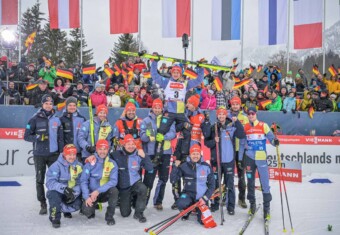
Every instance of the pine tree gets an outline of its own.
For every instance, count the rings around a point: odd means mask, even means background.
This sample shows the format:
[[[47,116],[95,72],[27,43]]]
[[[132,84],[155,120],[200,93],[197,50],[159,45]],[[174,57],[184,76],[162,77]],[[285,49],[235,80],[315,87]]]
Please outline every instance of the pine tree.
[[[127,57],[123,55],[122,55],[118,52],[122,50],[125,51],[138,52],[138,43],[137,39],[133,38],[133,35],[131,34],[123,34],[119,36],[118,40],[119,41],[114,43],[114,47],[111,51],[112,56],[115,62],[115,63],[119,64],[125,61],[126,61]]]
[[[71,67],[75,65],[76,64],[80,63],[80,47],[81,41],[80,39],[81,37],[79,28],[75,28],[70,31],[70,37],[71,37],[68,42],[67,52],[65,55],[65,61],[67,65],[67,66]],[[87,45],[84,34],[83,35],[83,56],[82,54],[83,60],[83,64],[90,64],[92,59],[93,59],[93,49],[85,50],[84,50],[87,46]]]
[[[49,23],[45,24],[41,34],[42,44],[41,42],[40,46],[43,50],[42,55],[48,58],[52,61],[53,64],[56,64],[59,60],[64,59],[64,58],[67,53],[67,46],[68,42],[67,37],[67,33],[58,29],[50,29],[50,23],[48,22]]]

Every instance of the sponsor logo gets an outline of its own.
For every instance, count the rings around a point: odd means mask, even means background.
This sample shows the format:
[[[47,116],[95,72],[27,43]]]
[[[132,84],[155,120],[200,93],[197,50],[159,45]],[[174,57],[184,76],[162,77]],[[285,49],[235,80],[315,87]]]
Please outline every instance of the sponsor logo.
[[[333,143],[333,139],[325,137],[320,137],[314,136],[316,137],[308,137],[305,139],[307,143],[312,143],[316,144],[323,143]]]
[[[184,89],[184,85],[181,83],[171,83],[170,86],[171,89]]]

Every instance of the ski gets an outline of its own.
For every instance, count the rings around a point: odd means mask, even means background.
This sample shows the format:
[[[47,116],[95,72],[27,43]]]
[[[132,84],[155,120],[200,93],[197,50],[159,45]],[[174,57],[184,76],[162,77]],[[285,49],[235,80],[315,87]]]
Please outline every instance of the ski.
[[[267,217],[264,221],[264,227],[265,235],[269,235],[269,225],[270,219],[267,219]]]
[[[259,204],[256,208],[255,213],[251,215],[249,215],[247,220],[244,224],[240,232],[239,231],[239,235],[242,235],[246,230],[249,225],[255,216],[257,212],[261,206],[261,204]]]

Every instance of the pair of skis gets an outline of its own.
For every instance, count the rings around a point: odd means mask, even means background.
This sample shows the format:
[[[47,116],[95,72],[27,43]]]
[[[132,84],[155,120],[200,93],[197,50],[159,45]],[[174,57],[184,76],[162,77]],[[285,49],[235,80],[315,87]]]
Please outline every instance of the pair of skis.
[[[239,235],[243,235],[246,230],[253,219],[260,208],[261,206],[261,204],[259,204],[256,208],[255,212],[253,213],[255,214],[249,214],[249,215],[247,219],[239,233]],[[265,218],[264,223],[264,231],[265,235],[269,235],[269,224],[270,220],[267,218]]]

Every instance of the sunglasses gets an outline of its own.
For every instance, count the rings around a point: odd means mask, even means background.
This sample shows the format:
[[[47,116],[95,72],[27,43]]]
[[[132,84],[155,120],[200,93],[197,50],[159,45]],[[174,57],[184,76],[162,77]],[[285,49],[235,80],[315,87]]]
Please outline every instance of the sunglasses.
[[[257,114],[254,112],[250,112],[249,111],[248,116],[253,116]]]

